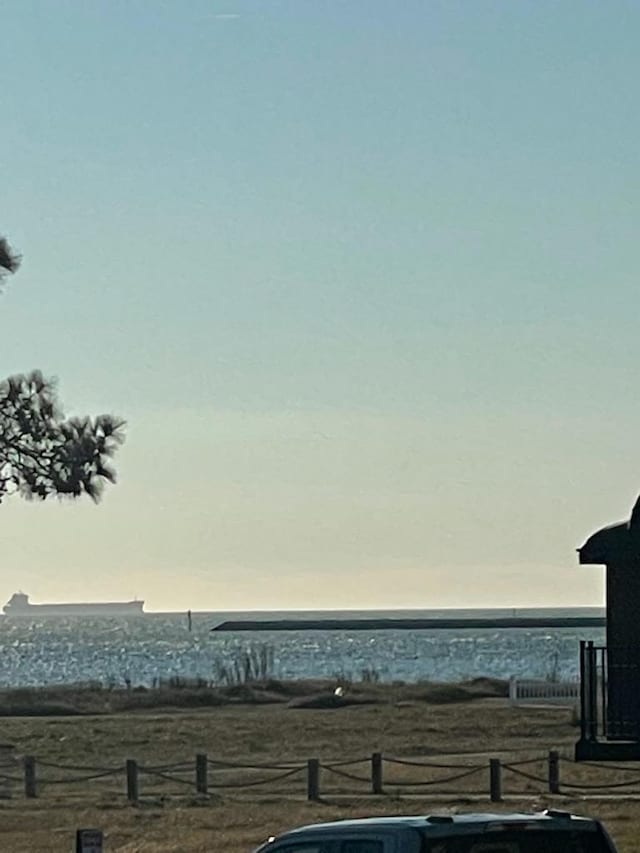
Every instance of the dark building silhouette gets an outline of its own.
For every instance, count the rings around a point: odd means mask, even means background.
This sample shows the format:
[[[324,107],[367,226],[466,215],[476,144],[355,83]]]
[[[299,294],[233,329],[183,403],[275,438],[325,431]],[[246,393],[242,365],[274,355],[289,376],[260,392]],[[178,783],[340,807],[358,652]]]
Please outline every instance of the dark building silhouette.
[[[576,747],[576,759],[603,759],[640,758],[640,497],[628,521],[608,526],[594,533],[578,551],[580,564],[605,564],[606,571],[606,648],[599,648],[590,643],[581,643],[581,737]]]

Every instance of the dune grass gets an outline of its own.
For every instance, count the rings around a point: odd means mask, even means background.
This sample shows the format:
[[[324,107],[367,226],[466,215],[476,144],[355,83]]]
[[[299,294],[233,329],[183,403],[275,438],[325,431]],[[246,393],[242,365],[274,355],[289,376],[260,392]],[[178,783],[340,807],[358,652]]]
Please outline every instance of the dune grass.
[[[273,678],[245,679],[241,677],[220,683],[175,678],[152,687],[108,687],[97,683],[0,690],[0,716],[8,717],[31,716],[67,716],[96,715],[168,708],[197,708],[223,706],[234,704],[250,705],[291,703],[298,707],[342,707],[352,704],[385,704],[403,700],[417,700],[435,704],[508,695],[507,682],[495,679],[477,679],[456,684],[423,682],[415,684],[384,685],[370,680],[351,682],[344,679],[286,681]],[[339,685],[342,696],[336,696],[335,690]]]

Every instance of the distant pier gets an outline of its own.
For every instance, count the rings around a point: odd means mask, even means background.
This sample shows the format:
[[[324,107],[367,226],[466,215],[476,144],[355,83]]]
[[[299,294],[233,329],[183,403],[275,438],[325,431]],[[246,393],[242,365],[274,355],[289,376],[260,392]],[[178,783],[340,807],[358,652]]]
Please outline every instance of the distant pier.
[[[212,628],[212,632],[237,632],[314,631],[354,631],[407,630],[524,629],[585,628],[606,628],[606,618],[602,616],[557,616],[523,617],[511,616],[493,618],[471,617],[403,618],[323,619],[236,620],[226,621]]]

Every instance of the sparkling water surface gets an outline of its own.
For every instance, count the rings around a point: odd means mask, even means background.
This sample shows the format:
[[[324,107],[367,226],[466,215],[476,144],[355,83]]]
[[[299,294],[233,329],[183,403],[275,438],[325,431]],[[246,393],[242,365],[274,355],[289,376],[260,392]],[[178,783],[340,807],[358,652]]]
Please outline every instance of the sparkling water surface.
[[[34,622],[0,618],[0,687],[99,681],[104,684],[152,685],[156,680],[175,677],[217,680],[223,667],[232,667],[247,651],[268,648],[272,662],[271,674],[280,678],[328,677],[378,677],[381,681],[458,680],[482,676],[502,677],[567,678],[578,674],[578,652],[581,639],[605,644],[605,629],[571,628],[547,629],[521,629],[405,630],[211,633],[211,628],[225,619],[252,618],[344,618],[416,617],[513,616],[514,610],[398,611],[275,613],[194,613],[191,633],[185,614],[151,614],[121,619],[43,619]],[[516,616],[552,615],[603,615],[603,610],[594,608],[563,610],[517,610]]]

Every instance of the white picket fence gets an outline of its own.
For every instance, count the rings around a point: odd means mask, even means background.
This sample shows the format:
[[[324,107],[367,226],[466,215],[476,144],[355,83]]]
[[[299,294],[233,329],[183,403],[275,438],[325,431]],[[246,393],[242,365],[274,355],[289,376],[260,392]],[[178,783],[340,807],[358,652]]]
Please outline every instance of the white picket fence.
[[[580,696],[580,681],[579,676],[572,680],[558,681],[512,678],[509,687],[509,699],[512,704],[553,704],[573,706],[579,702]]]

